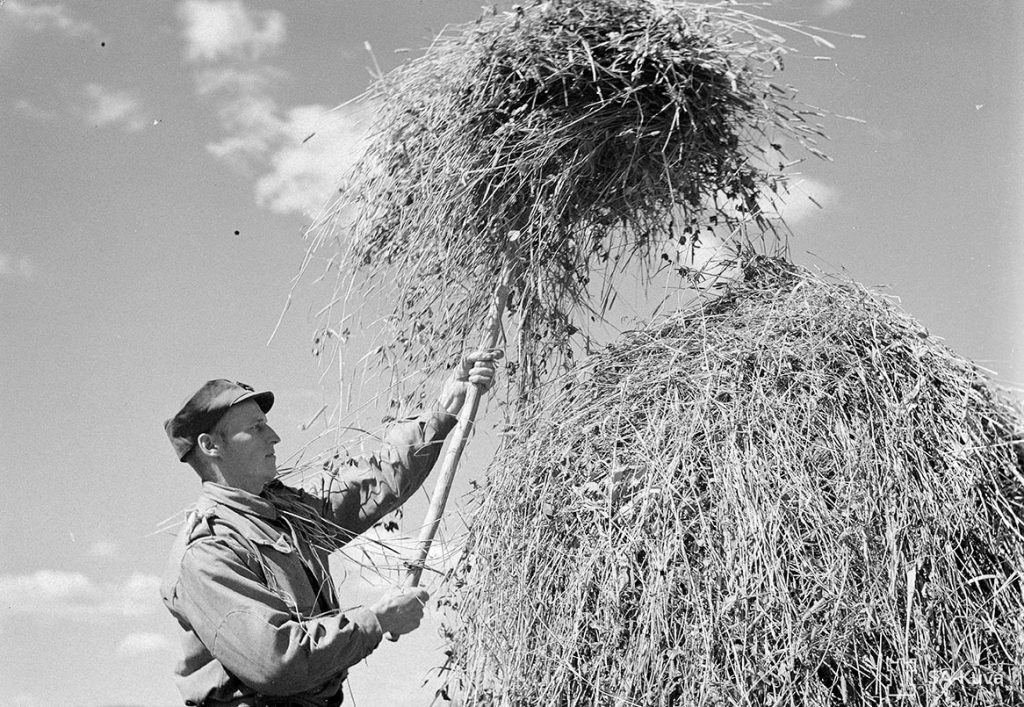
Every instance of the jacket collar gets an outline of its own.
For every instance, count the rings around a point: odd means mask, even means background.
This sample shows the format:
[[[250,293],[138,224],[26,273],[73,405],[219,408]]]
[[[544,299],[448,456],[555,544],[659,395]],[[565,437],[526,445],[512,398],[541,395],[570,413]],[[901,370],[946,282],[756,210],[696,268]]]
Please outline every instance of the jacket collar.
[[[202,486],[203,491],[197,503],[197,510],[201,514],[217,505],[223,505],[245,515],[253,515],[266,520],[273,521],[278,517],[277,511],[271,502],[262,497],[243,490],[211,482],[204,482]]]

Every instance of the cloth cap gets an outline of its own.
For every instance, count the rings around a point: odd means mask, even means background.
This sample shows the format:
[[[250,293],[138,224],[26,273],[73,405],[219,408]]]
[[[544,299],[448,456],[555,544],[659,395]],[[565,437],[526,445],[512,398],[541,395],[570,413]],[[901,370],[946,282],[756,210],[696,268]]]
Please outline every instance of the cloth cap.
[[[215,379],[207,382],[188,400],[177,414],[164,423],[165,430],[180,461],[184,461],[185,457],[195,445],[199,435],[210,431],[229,408],[250,399],[255,400],[265,414],[270,410],[274,402],[274,394],[268,391],[256,392],[250,385],[225,379]]]

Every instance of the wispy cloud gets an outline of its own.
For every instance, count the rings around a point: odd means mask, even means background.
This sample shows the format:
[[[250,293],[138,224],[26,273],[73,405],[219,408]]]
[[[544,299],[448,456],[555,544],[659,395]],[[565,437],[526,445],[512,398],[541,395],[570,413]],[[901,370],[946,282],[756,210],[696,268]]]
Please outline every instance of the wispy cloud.
[[[14,693],[11,698],[12,707],[44,707],[47,703],[35,695],[30,693],[20,692],[22,693]]]
[[[143,129],[147,122],[142,110],[142,102],[127,92],[107,88],[99,84],[89,83],[84,90],[86,103],[79,111],[82,119],[95,126],[112,126],[119,127],[129,132],[137,132]]]
[[[17,99],[14,104],[14,109],[19,113],[31,119],[39,121],[48,121],[55,120],[59,115],[56,110],[42,108],[27,99]]]
[[[274,96],[274,90],[290,79],[287,73],[265,62],[257,63],[254,59],[280,48],[286,37],[284,17],[276,12],[252,12],[233,0],[211,2],[189,0],[178,6],[186,43],[185,54],[196,66],[196,92],[211,102],[224,136],[206,145],[208,152],[254,180],[255,201],[276,213],[298,213],[308,216],[315,214],[327,203],[342,175],[361,155],[363,137],[372,109],[365,105],[352,105],[334,111],[323,105],[281,106]]]
[[[794,226],[816,216],[835,202],[838,193],[836,189],[816,179],[799,176],[793,176],[782,182],[779,192],[774,194],[762,192],[758,200],[758,205],[762,215],[769,220],[783,219],[789,226]],[[714,207],[734,217],[742,215],[735,201],[730,199],[720,192],[713,201]],[[722,241],[727,243],[730,239],[726,233],[721,233]],[[681,213],[676,220],[681,223],[686,219]]]
[[[272,10],[260,12],[249,12],[240,0],[188,0],[179,6],[179,16],[184,26],[183,33],[186,43],[186,57],[191,61],[213,61],[224,58],[242,60],[256,60],[274,51],[284,42],[286,35],[285,19],[282,13]]]
[[[217,116],[225,137],[206,146],[211,154],[240,168],[255,173],[264,168],[270,156],[282,139],[284,124],[277,102],[272,98],[270,89],[281,77],[270,67],[229,67],[201,71],[197,76],[197,90],[199,94],[210,98],[214,103]]]
[[[3,252],[0,252],[0,281],[5,280],[23,280],[27,281],[32,280],[35,274],[35,267],[32,259],[28,256],[18,256]]]
[[[303,106],[290,110],[281,132],[286,138],[270,159],[271,170],[258,180],[256,186],[257,202],[278,213],[294,212],[309,215],[317,213],[335,191],[339,178],[353,166],[365,150],[365,138],[373,110],[369,105],[351,104],[342,109],[329,112],[322,106]]]
[[[838,13],[847,9],[854,4],[854,0],[822,0],[818,8],[819,14],[827,16]]]
[[[174,650],[174,642],[162,634],[147,632],[138,632],[127,635],[118,645],[117,652],[119,656],[131,658],[163,652],[169,650]]]
[[[836,201],[838,194],[836,189],[818,180],[809,178],[803,178],[792,181],[788,186],[788,193],[782,197],[778,206],[778,212],[788,225],[793,226],[806,221],[821,213]]]
[[[162,608],[159,592],[160,577],[136,573],[119,582],[95,582],[82,573],[43,569],[30,574],[14,575],[0,575],[0,615],[26,615],[42,617],[54,617],[70,620],[90,620],[142,616],[160,612]]]
[[[7,0],[0,4],[0,14],[21,29],[34,32],[55,31],[70,37],[79,37],[97,35],[98,31],[92,24],[74,17],[62,4],[28,3],[17,0]]]

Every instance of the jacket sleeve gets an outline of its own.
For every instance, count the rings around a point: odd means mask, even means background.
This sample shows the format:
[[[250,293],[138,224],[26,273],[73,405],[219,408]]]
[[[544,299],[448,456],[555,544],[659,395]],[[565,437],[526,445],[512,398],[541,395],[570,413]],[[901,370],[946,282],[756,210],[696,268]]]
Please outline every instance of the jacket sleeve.
[[[326,514],[331,521],[354,535],[362,533],[383,517],[403,504],[423,483],[436,462],[446,436],[457,422],[456,416],[434,411],[396,423],[386,433],[379,455],[372,457],[367,466],[347,468],[333,479],[326,498]]]
[[[364,608],[297,621],[281,596],[266,587],[255,570],[242,560],[230,540],[220,537],[210,537],[193,542],[182,557],[181,570],[174,598],[175,611],[185,617],[201,641],[224,668],[252,688],[267,695],[290,695],[316,688],[366,657],[380,643],[382,632],[376,615]]]

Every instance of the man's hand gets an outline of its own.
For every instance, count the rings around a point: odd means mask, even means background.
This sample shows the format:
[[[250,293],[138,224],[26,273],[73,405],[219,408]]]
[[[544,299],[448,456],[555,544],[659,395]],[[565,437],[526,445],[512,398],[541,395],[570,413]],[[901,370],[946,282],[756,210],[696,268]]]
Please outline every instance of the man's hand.
[[[419,587],[410,589],[397,589],[390,591],[369,608],[377,617],[383,632],[394,637],[408,633],[414,630],[419,626],[423,616],[425,604],[429,598],[429,593],[425,590]]]
[[[470,386],[475,385],[481,388],[481,392],[486,392],[493,384],[495,378],[496,362],[504,356],[502,349],[480,349],[467,354],[460,362],[443,388],[438,398],[438,403],[441,409],[452,415],[458,415],[463,405]]]

